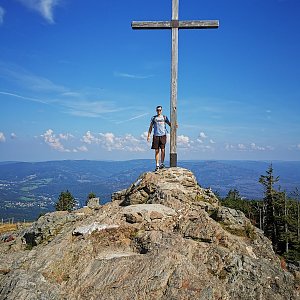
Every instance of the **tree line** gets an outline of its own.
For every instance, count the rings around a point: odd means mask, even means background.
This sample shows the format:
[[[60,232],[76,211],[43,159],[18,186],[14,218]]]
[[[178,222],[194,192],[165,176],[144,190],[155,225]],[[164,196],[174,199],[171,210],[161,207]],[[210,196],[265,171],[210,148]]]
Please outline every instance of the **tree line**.
[[[259,181],[262,185],[264,190],[264,196],[262,200],[249,200],[243,199],[237,189],[230,189],[225,198],[219,197],[223,206],[226,206],[235,209],[241,210],[250,220],[252,224],[263,230],[264,234],[271,240],[275,252],[289,260],[294,261],[300,261],[300,204],[299,199],[300,193],[297,187],[294,192],[288,195],[286,191],[275,187],[275,184],[279,182],[279,176],[275,177],[273,168],[271,164],[264,175],[260,176]]]

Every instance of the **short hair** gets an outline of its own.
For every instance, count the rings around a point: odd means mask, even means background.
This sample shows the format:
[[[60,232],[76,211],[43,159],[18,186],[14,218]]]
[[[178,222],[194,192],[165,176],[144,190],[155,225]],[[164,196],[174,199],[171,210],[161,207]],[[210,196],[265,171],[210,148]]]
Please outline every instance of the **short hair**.
[[[156,107],[156,110],[160,108],[161,110],[162,108],[162,106],[160,105]]]

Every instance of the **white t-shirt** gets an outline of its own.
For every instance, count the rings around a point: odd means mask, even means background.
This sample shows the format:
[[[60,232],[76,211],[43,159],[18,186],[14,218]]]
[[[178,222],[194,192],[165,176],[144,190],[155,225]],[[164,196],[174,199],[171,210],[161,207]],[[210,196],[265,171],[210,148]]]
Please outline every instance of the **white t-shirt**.
[[[153,125],[154,129],[154,136],[162,136],[166,135],[167,132],[166,127],[166,123],[170,121],[168,119],[166,116],[160,115],[161,116],[157,115],[151,118],[151,124]]]

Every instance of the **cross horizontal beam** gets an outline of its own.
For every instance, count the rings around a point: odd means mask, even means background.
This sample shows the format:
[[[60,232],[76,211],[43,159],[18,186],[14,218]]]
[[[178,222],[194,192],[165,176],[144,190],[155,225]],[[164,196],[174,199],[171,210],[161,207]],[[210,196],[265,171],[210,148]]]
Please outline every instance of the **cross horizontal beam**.
[[[133,21],[131,24],[132,29],[140,30],[141,29],[170,29],[174,28],[185,29],[203,29],[218,28],[219,26],[219,21],[217,20],[210,20],[194,21],[196,20],[184,21],[173,20],[171,21]]]

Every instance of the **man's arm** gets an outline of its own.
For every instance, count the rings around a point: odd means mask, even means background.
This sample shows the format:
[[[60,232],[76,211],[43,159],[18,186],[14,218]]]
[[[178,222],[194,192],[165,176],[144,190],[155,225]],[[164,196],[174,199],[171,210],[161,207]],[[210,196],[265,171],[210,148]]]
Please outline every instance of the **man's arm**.
[[[166,122],[171,128],[171,122],[168,120],[166,120]],[[177,122],[175,126],[176,126],[177,129],[178,127],[178,123]]]
[[[168,118],[168,117],[164,115],[164,119],[165,123],[169,125],[171,128],[171,123]]]
[[[148,132],[147,141],[149,142],[152,130],[153,126],[152,122],[151,121]]]
[[[171,128],[171,123],[168,118],[169,117],[165,117],[165,121]]]

